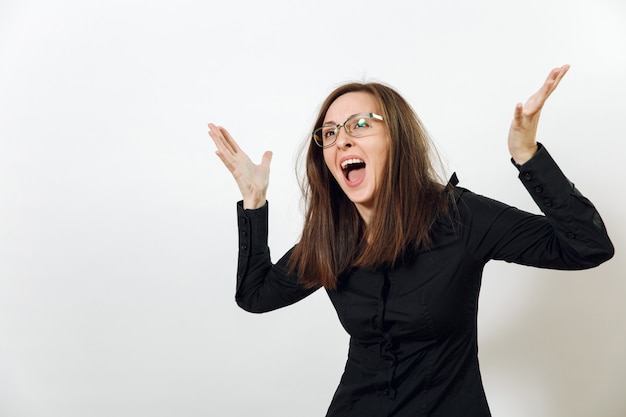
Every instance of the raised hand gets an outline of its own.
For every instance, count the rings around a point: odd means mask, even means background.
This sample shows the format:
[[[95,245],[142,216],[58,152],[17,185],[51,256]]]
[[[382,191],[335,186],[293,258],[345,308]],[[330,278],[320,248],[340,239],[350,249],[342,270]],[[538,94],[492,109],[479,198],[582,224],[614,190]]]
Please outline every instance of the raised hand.
[[[536,135],[541,111],[546,101],[558,85],[560,81],[569,69],[569,65],[566,65],[552,70],[541,88],[527,100],[526,104],[518,103],[516,106],[513,120],[511,124],[508,139],[508,144],[509,150],[514,161],[518,164],[522,164],[529,160],[536,153],[537,149]]]
[[[254,164],[245,152],[242,151],[227,130],[222,127],[209,123],[209,134],[217,148],[216,154],[232,174],[238,186],[243,198],[243,205],[245,209],[253,209],[261,207],[266,204],[266,193],[269,182],[269,175],[272,152],[266,151],[263,156],[261,164]]]

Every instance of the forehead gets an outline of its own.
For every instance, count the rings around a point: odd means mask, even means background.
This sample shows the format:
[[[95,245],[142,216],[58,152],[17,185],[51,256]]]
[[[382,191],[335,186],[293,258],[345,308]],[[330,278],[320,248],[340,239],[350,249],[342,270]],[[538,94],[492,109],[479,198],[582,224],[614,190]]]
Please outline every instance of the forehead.
[[[324,119],[324,123],[332,122],[341,123],[351,116],[357,113],[368,112],[373,112],[378,113],[379,111],[375,98],[371,94],[364,92],[351,92],[340,96],[329,107]]]

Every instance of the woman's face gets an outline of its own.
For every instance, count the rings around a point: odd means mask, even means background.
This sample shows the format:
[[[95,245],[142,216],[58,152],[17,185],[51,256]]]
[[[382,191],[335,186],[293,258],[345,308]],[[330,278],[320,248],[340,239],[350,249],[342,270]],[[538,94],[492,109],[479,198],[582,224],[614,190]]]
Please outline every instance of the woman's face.
[[[324,160],[328,168],[346,195],[354,204],[365,222],[369,223],[374,204],[376,192],[381,183],[388,156],[390,141],[387,128],[384,121],[373,120],[366,136],[360,137],[353,137],[347,134],[344,127],[339,128],[335,143],[329,147],[323,149]],[[360,113],[381,113],[373,96],[364,92],[350,92],[339,97],[332,103],[327,112],[324,121],[324,125],[329,124],[335,125],[344,123],[350,116]]]

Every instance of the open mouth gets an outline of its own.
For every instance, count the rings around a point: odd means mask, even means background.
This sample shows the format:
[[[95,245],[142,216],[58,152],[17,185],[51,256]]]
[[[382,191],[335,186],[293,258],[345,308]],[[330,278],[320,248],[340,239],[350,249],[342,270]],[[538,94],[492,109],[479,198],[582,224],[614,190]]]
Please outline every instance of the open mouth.
[[[353,158],[342,161],[341,166],[344,175],[348,182],[352,183],[356,182],[360,180],[364,177],[365,173],[365,163],[362,159]]]

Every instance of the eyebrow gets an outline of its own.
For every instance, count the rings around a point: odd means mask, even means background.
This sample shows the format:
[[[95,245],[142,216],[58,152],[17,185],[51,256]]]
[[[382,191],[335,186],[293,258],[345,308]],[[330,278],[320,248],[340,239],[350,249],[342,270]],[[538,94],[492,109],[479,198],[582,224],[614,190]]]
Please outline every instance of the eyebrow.
[[[338,123],[332,120],[325,122],[321,125],[324,126],[328,126],[333,125],[331,126],[336,126],[340,123]],[[346,120],[346,121],[352,117],[357,115],[364,114],[368,114],[372,113],[376,114],[376,112],[361,112],[350,115]]]

